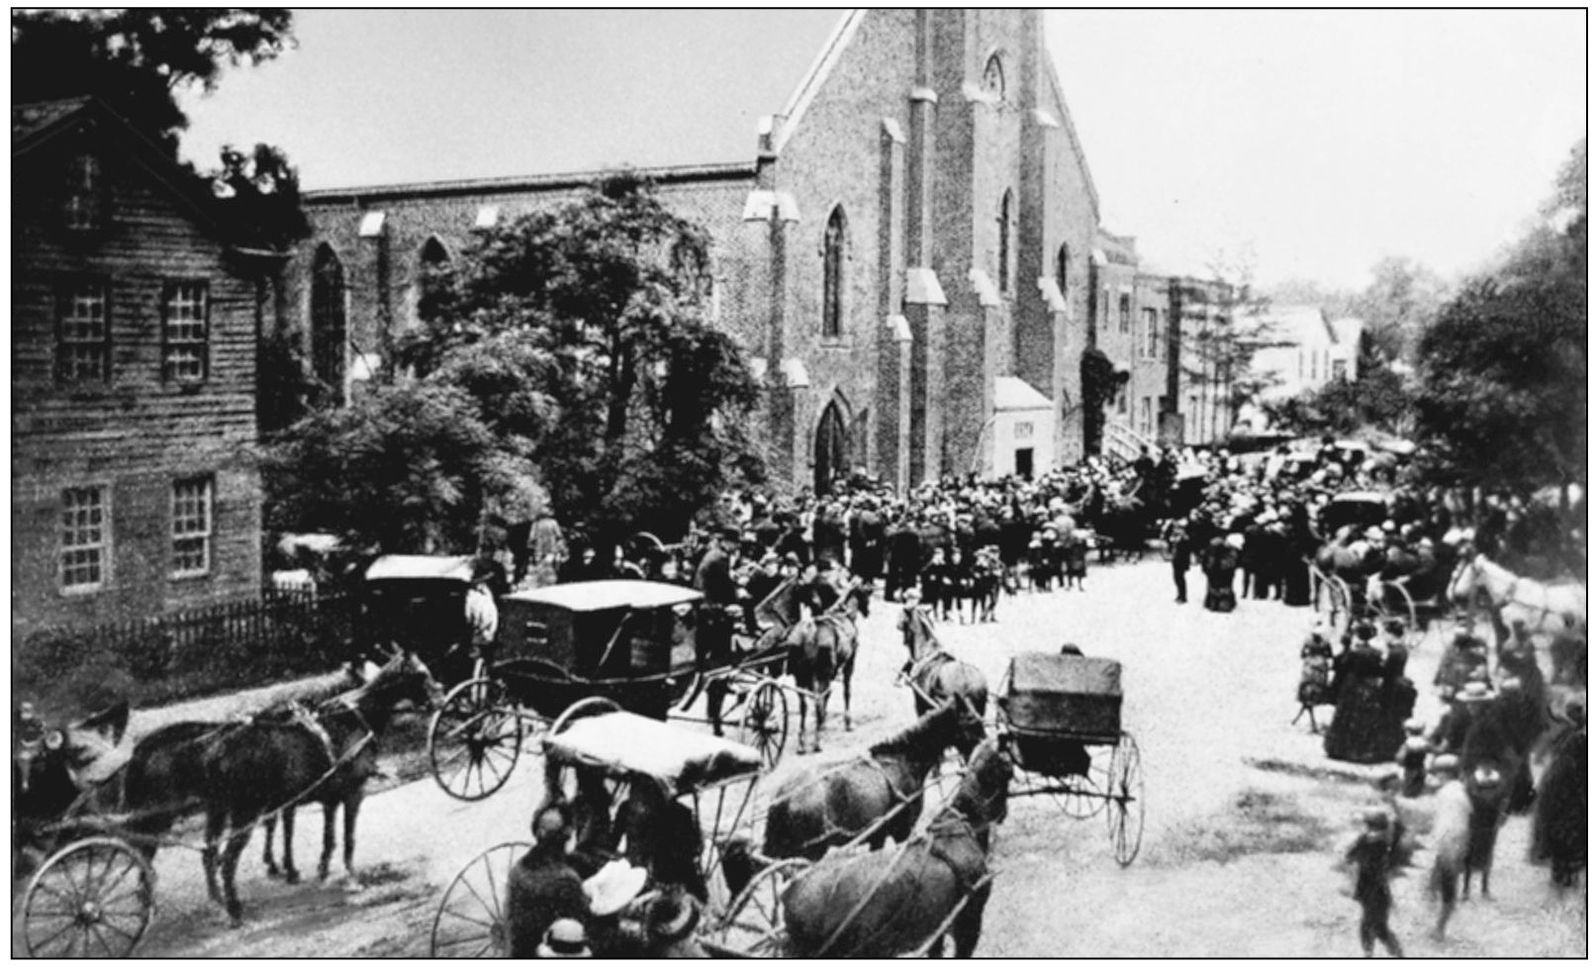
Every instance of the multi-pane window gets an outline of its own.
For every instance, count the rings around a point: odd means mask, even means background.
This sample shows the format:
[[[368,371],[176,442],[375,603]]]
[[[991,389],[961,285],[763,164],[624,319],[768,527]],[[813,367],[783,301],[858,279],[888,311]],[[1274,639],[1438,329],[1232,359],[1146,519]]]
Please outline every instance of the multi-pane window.
[[[66,286],[58,293],[58,309],[57,372],[63,382],[103,381],[109,378],[109,291],[107,286],[98,282],[84,282]]]
[[[100,587],[105,581],[108,522],[106,492],[104,487],[67,488],[62,494],[60,579],[62,590],[89,590]]]
[[[1128,394],[1127,387],[1121,385],[1118,391],[1116,405],[1117,413],[1121,415],[1128,415]]]
[[[1158,311],[1154,308],[1144,308],[1142,312],[1143,324],[1142,355],[1144,359],[1157,359],[1159,338],[1158,325]]]
[[[89,231],[101,228],[103,217],[101,174],[97,160],[94,156],[85,154],[74,157],[67,168],[67,189],[63,215],[64,223],[68,229],[79,231]]]
[[[177,382],[197,382],[205,379],[208,359],[208,284],[203,281],[170,282],[165,288],[163,299],[163,358],[165,378]]]
[[[1131,325],[1131,298],[1129,294],[1125,293],[1121,293],[1119,297],[1118,306],[1120,329],[1121,332],[1129,332]]]
[[[208,476],[176,481],[174,485],[172,508],[173,562],[172,573],[176,577],[206,574],[210,568],[210,548],[212,529],[212,505],[213,479]]]
[[[1141,432],[1145,435],[1150,435],[1152,432],[1152,402],[1150,397],[1143,397],[1141,400]]]

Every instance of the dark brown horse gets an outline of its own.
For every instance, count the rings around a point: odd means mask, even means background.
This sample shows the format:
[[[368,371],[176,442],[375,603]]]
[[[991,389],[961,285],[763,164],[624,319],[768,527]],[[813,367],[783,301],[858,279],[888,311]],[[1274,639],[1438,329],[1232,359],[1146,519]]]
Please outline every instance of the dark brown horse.
[[[284,808],[307,801],[324,804],[325,830],[321,870],[324,875],[333,844],[332,827],[338,805],[344,808],[344,864],[352,879],[355,825],[366,782],[374,768],[375,747],[397,707],[406,703],[419,707],[435,700],[439,689],[425,666],[412,655],[396,654],[367,684],[347,695],[339,707],[289,721],[261,720],[238,726],[207,745],[203,759],[206,807],[206,844],[203,855],[211,898],[223,903],[235,924],[243,913],[235,888],[236,866],[255,823],[278,811],[283,811],[285,843],[291,841],[292,813]],[[218,845],[225,841],[220,857],[220,881],[218,885]]]
[[[992,826],[1006,818],[1007,792],[1014,768],[994,737],[983,742],[971,755],[969,767],[950,803],[933,818],[927,829],[892,851],[882,854],[832,854],[798,876],[782,895],[788,943],[785,955],[806,958],[865,957],[884,958],[918,952],[933,945],[939,955],[942,933],[952,934],[957,957],[972,957],[981,934],[984,908],[991,890],[988,862]]]
[[[924,716],[931,708],[952,699],[966,715],[978,720],[984,718],[988,697],[988,683],[980,669],[957,659],[943,650],[925,613],[917,608],[905,617],[910,660],[903,672],[903,679],[909,683],[915,695],[915,715]]]
[[[851,684],[858,644],[857,618],[869,592],[856,587],[847,591],[832,610],[820,616],[800,621],[788,632],[785,641],[788,651],[787,668],[798,686],[800,715],[797,753],[820,752],[829,693],[834,682],[839,676],[843,687],[844,728],[851,730]],[[804,747],[810,696],[814,699],[815,726],[812,747]]]

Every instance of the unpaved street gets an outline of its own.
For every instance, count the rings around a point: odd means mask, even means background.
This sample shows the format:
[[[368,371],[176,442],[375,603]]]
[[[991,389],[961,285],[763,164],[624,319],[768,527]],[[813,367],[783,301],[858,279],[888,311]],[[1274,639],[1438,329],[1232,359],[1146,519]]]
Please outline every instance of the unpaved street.
[[[1165,563],[1150,556],[1144,563],[1093,569],[1085,590],[1004,599],[995,625],[943,626],[942,640],[956,655],[982,666],[995,686],[1010,653],[1076,643],[1088,654],[1112,656],[1124,662],[1125,725],[1140,743],[1146,781],[1147,821],[1140,858],[1122,870],[1111,858],[1105,819],[1070,821],[1050,799],[1017,799],[995,844],[998,875],[979,954],[991,956],[1354,956],[1360,954],[1348,875],[1333,870],[1336,853],[1349,841],[1356,809],[1374,801],[1362,768],[1328,762],[1304,724],[1292,727],[1298,646],[1311,617],[1307,610],[1244,600],[1234,615],[1216,615],[1199,608],[1200,579],[1193,573],[1193,604],[1175,606]],[[159,918],[140,955],[169,957],[424,956],[441,888],[462,864],[495,842],[524,838],[540,775],[533,761],[525,760],[511,784],[487,801],[471,804],[451,800],[427,778],[369,798],[362,813],[358,853],[368,884],[358,892],[337,884],[288,886],[263,877],[256,836],[239,871],[247,925],[234,930],[204,897],[197,852],[169,849],[157,861]],[[1433,917],[1419,869],[1396,882],[1395,930],[1413,956],[1577,956],[1586,951],[1583,891],[1556,896],[1545,871],[1525,864],[1528,821],[1514,817],[1502,832],[1492,900],[1463,904],[1444,947],[1426,939]],[[904,655],[892,626],[898,607],[879,604],[864,626],[855,687],[855,732],[843,734],[835,717],[824,758],[847,756],[909,722],[910,697],[890,683]],[[301,814],[297,853],[300,869],[313,871],[320,840],[319,809]],[[1440,641],[1433,635],[1415,651],[1409,672],[1421,686],[1431,677]],[[1432,697],[1422,696],[1418,713],[1433,720]],[[804,762],[789,751],[783,769]]]

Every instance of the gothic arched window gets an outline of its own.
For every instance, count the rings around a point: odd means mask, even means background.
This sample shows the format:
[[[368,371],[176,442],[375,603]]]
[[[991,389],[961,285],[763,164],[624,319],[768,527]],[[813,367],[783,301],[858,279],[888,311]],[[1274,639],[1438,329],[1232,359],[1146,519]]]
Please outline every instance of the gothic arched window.
[[[839,205],[832,212],[825,231],[823,253],[824,279],[822,337],[839,337],[842,332],[843,306],[843,274],[845,259],[845,244],[846,224],[843,209]]]
[[[994,53],[987,61],[984,71],[982,85],[985,91],[994,95],[999,101],[1005,99],[1005,75],[1000,55]]]
[[[330,246],[324,244],[317,249],[312,268],[311,293],[311,349],[313,373],[331,399],[341,403],[344,395],[347,335],[346,324],[346,296],[344,271],[340,261]]]
[[[428,238],[421,248],[418,258],[416,280],[414,289],[415,307],[414,324],[419,325],[427,319],[435,308],[433,304],[442,284],[441,275],[451,261],[448,251],[436,236]]]

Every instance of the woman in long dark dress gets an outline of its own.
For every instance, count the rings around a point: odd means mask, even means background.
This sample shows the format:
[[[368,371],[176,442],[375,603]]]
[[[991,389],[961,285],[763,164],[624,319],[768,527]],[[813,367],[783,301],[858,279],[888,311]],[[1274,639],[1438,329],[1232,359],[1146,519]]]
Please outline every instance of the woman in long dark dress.
[[[1230,612],[1236,608],[1236,596],[1233,584],[1238,562],[1238,551],[1222,538],[1214,537],[1203,556],[1203,570],[1208,584],[1203,607],[1214,612]]]
[[[1362,763],[1391,761],[1404,740],[1403,723],[1410,713],[1415,692],[1404,678],[1392,677],[1387,685],[1385,658],[1372,644],[1375,628],[1364,622],[1356,628],[1353,645],[1341,658],[1339,675],[1334,687],[1337,697],[1334,717],[1325,735],[1325,754],[1332,759]]]

